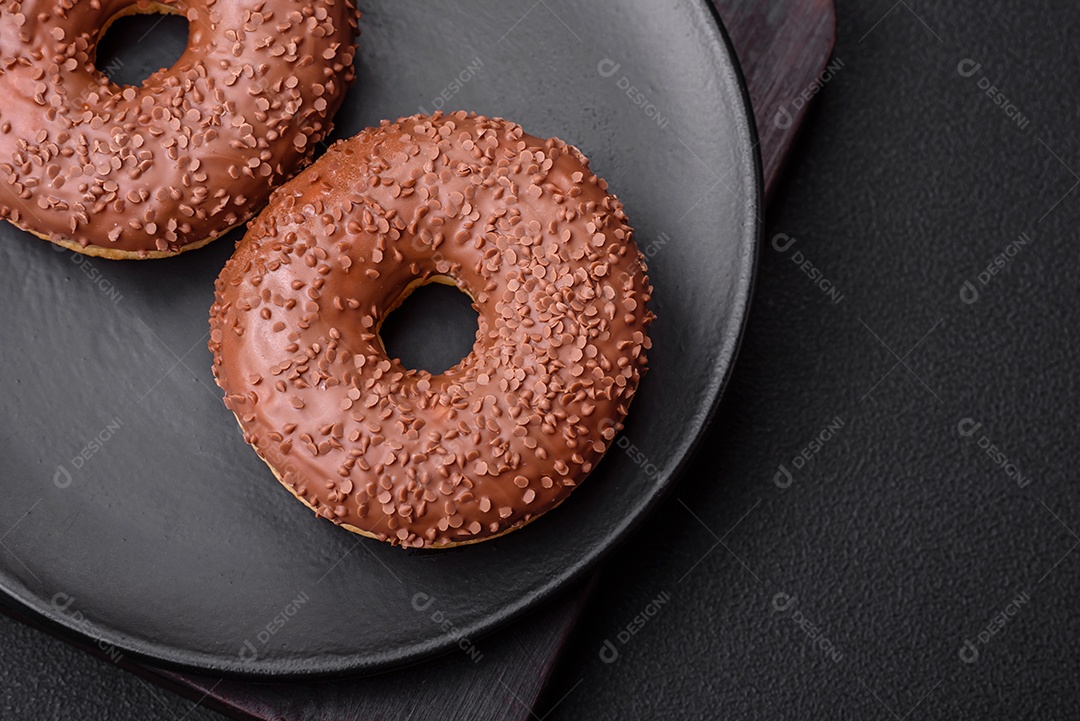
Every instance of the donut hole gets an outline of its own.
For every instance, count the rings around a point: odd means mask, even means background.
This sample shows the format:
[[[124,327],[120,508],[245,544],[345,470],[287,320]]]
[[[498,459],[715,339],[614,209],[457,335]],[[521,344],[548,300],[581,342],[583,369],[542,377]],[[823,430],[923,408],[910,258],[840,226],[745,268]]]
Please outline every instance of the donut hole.
[[[189,26],[187,18],[172,11],[166,12],[162,9],[146,13],[135,13],[129,10],[117,16],[108,24],[96,47],[95,65],[110,81],[121,86],[141,86],[150,75],[161,69],[172,67],[182,56],[188,44]]]
[[[436,375],[444,372],[457,364],[471,352],[478,329],[478,314],[470,298],[455,285],[449,285],[453,281],[439,279],[412,289],[387,317],[379,330],[379,336],[387,355],[398,360],[406,368],[424,370]]]

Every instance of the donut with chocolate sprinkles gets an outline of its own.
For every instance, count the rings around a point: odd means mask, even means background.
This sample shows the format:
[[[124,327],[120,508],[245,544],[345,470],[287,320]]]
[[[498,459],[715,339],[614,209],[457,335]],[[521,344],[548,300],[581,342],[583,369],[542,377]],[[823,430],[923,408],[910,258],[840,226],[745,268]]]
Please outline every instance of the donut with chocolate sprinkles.
[[[354,76],[353,64],[359,15],[352,0],[0,0],[0,216],[26,231],[77,252],[114,259],[164,257],[202,246],[251,218],[264,205],[273,189],[310,161],[315,145],[331,131],[331,120]],[[114,19],[134,13],[177,14],[189,20],[189,38],[184,54],[171,68],[158,70],[138,86],[116,86],[94,65],[97,43]]]
[[[560,140],[533,137],[511,122],[462,113],[403,118],[334,144],[316,163],[276,191],[220,274],[210,318],[214,376],[248,441],[287,489],[321,516],[354,532],[406,547],[445,547],[487,540],[520,527],[558,505],[583,481],[612,444],[646,368],[651,284],[622,205],[577,149]],[[439,375],[407,368],[386,353],[378,332],[387,315],[416,287],[431,282],[454,284],[471,297],[479,318],[474,348],[460,363]]]

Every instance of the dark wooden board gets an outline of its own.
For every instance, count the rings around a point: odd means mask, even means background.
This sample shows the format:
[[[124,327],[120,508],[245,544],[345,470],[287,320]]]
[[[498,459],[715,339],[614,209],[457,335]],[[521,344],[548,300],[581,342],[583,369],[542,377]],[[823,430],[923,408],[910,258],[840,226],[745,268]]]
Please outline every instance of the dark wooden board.
[[[129,670],[230,716],[281,721],[388,719],[530,719],[533,707],[588,596],[588,587],[570,590],[559,599],[481,641],[483,660],[474,664],[465,654],[455,653],[413,667],[357,679],[295,683],[258,683],[210,678],[121,663]],[[813,94],[814,84],[824,68],[833,44],[835,20],[832,0],[713,0],[727,28],[743,68],[757,120],[766,191],[770,194],[809,104],[796,99]]]
[[[722,18],[742,67],[757,121],[766,197],[770,196],[810,102],[819,88],[817,84],[823,77],[835,40],[835,12],[833,0],[712,0]]]

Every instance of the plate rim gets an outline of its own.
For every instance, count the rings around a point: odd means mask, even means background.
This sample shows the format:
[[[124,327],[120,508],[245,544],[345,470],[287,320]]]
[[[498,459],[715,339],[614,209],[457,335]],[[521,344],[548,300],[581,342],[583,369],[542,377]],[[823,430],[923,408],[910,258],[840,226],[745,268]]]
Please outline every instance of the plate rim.
[[[122,655],[116,665],[131,667],[132,661],[160,669],[200,674],[210,673],[231,679],[275,681],[328,679],[376,674],[413,665],[453,651],[458,637],[479,639],[517,620],[527,611],[569,590],[619,547],[670,494],[698,452],[714,421],[730,379],[745,335],[757,274],[763,228],[761,213],[764,203],[763,173],[756,122],[744,73],[719,11],[710,0],[686,0],[704,13],[709,23],[699,29],[712,35],[711,42],[721,49],[724,81],[731,89],[742,138],[738,149],[750,157],[748,170],[754,193],[742,203],[750,215],[741,232],[740,249],[744,265],[736,275],[730,319],[735,327],[722,337],[723,346],[713,362],[716,389],[707,411],[667,478],[641,506],[588,554],[543,585],[480,620],[460,628],[455,636],[442,635],[436,638],[374,654],[358,661],[357,654],[315,662],[286,658],[259,660],[258,665],[240,661],[224,663],[221,655],[192,651],[141,639],[110,626],[95,625],[91,630],[75,624],[66,614],[53,613],[38,595],[25,593],[25,583],[11,583],[7,573],[0,572],[0,610],[99,656],[97,649],[114,649]]]

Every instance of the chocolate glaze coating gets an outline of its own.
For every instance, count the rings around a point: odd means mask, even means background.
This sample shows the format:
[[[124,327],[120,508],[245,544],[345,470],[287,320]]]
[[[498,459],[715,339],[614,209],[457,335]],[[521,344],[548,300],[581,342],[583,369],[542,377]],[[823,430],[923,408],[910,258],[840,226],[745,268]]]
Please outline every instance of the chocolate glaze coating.
[[[560,140],[529,137],[513,122],[462,114],[417,116],[383,124],[333,146],[319,161],[277,191],[221,273],[210,321],[215,376],[250,443],[290,490],[323,517],[360,533],[405,546],[439,547],[484,540],[516,528],[559,504],[588,474],[614,439],[647,364],[650,285],[622,206],[578,150]],[[382,321],[413,287],[431,281],[455,283],[473,298],[480,322],[471,354],[441,375],[406,368],[387,356],[377,332]]]
[[[108,257],[161,257],[204,244],[256,214],[274,187],[310,160],[315,144],[329,133],[333,117],[352,78],[358,15],[353,0],[185,0],[156,2],[119,0],[1,0],[0,13],[0,216],[42,237],[83,252]],[[191,24],[187,49],[173,67],[153,73],[140,87],[113,85],[93,64],[97,41],[114,18],[133,12],[164,12],[184,15]]]

